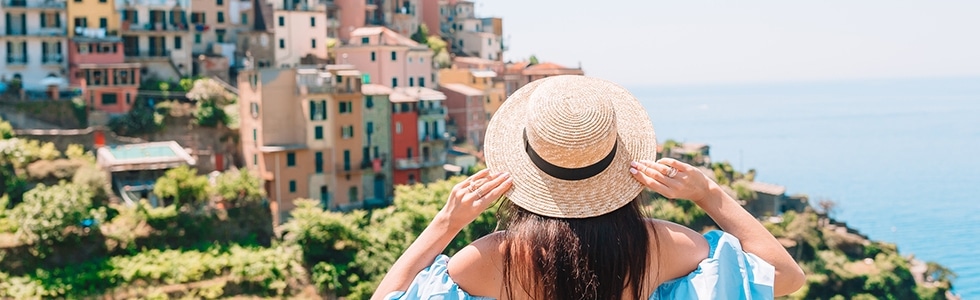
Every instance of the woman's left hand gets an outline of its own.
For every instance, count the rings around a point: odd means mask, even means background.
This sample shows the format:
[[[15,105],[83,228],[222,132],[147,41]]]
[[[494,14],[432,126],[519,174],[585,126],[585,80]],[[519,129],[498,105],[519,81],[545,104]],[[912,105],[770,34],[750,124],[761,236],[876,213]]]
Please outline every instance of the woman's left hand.
[[[439,213],[438,217],[446,218],[452,228],[460,228],[464,227],[470,223],[505,193],[512,185],[512,180],[508,173],[496,174],[491,174],[490,170],[485,169],[471,176],[453,187],[446,204]]]

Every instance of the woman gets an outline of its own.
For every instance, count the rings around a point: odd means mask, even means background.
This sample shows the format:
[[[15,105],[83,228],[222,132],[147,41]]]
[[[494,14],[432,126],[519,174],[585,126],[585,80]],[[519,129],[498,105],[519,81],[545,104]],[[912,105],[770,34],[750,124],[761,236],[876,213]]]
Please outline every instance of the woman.
[[[514,93],[498,110],[488,127],[484,148],[488,168],[455,185],[444,208],[396,262],[375,292],[374,299],[640,299],[644,298],[759,299],[792,293],[804,283],[804,273],[775,238],[736,202],[696,168],[670,158],[655,162],[656,139],[646,111],[625,89],[606,81],[580,76],[558,76],[532,82]],[[689,199],[703,209],[726,233],[715,231],[703,236],[675,223],[642,218],[638,197],[645,187],[671,199]],[[499,210],[501,229],[472,243],[450,259],[440,254],[459,231],[503,195],[507,198]]]

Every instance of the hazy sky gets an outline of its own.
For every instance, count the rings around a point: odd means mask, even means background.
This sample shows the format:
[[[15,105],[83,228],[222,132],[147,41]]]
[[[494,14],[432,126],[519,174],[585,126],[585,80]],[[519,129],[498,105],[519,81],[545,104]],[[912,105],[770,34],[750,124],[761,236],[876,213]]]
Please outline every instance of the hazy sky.
[[[590,1],[572,0],[476,0],[477,15],[503,17],[505,41],[509,42],[509,51],[504,54],[505,60],[518,60],[534,54],[542,61],[552,61],[569,66],[582,65],[588,75],[605,78],[627,85],[664,85],[886,78],[980,75],[980,1],[826,0],[814,1],[756,0],[730,1],[681,0],[664,1],[622,0]]]

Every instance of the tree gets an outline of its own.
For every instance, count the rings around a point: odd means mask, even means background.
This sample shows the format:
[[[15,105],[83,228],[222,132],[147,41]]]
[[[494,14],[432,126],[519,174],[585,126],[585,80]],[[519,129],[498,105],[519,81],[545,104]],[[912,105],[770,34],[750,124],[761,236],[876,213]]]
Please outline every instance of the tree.
[[[196,170],[186,166],[181,166],[176,168],[168,170],[164,175],[156,181],[153,191],[156,195],[172,202],[170,202],[178,207],[186,205],[198,206],[206,202],[208,195],[209,182],[206,176],[197,175]]]
[[[209,78],[205,78],[194,81],[193,86],[187,93],[186,97],[196,102],[196,109],[194,114],[198,125],[209,127],[216,127],[219,123],[228,125],[227,115],[224,110],[224,107],[236,102],[236,96],[227,90],[215,80]]]
[[[427,37],[426,43],[433,52],[437,54],[447,49],[448,43],[438,36],[433,35]]]
[[[539,63],[539,62],[538,58],[534,55],[531,55],[529,58],[529,65],[535,65]]]
[[[13,209],[10,217],[20,226],[17,233],[21,240],[30,244],[46,241],[50,242],[63,241],[65,237],[64,232],[68,227],[81,225],[82,221],[90,217],[89,210],[92,203],[92,193],[85,186],[64,182],[51,186],[41,184],[24,194],[24,201]]]
[[[5,121],[1,118],[0,119],[0,140],[10,139],[14,137],[15,136],[13,128],[10,123]]]
[[[232,170],[224,173],[218,176],[215,189],[218,196],[233,205],[240,205],[259,202],[263,200],[265,195],[260,178],[245,170]]]
[[[423,23],[418,25],[416,32],[411,35],[411,39],[421,44],[427,44],[429,35],[429,29],[428,29],[426,24]]]
[[[828,199],[822,199],[818,201],[818,205],[820,209],[819,213],[823,214],[828,217],[837,212],[837,204],[835,201]]]
[[[438,67],[442,69],[448,68],[452,65],[450,54],[449,56],[448,52],[444,49],[439,52],[433,57],[433,61],[437,64]]]

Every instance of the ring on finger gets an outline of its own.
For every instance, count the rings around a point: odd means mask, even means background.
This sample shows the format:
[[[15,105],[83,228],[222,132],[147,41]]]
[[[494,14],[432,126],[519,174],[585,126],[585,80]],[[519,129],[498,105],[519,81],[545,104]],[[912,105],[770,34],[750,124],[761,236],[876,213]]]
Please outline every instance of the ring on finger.
[[[676,176],[678,172],[679,171],[675,168],[671,166],[667,166],[668,170],[667,174],[664,175],[668,177],[668,178],[672,178]]]

